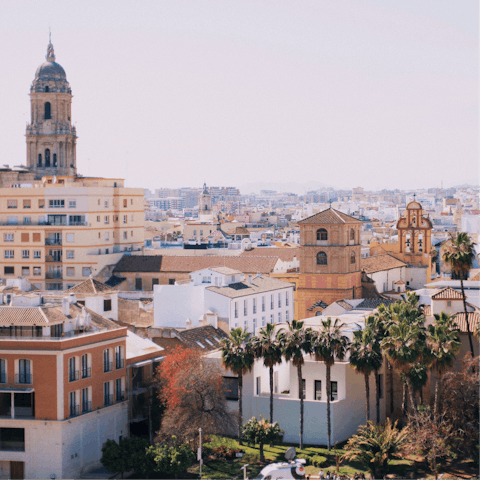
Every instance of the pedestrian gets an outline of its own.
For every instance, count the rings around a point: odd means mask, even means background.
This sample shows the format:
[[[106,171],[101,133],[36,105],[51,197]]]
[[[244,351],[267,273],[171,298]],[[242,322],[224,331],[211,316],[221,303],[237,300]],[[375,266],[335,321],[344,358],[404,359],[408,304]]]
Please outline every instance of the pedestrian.
[[[323,470],[320,470],[318,474],[320,478],[321,479],[325,478],[324,477],[324,473]]]

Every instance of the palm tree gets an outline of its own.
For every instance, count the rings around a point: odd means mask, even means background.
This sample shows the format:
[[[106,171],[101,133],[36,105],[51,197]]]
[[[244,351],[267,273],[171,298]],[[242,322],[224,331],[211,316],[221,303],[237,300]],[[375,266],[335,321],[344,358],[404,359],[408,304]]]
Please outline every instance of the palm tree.
[[[305,363],[304,358],[304,354],[309,354],[311,350],[311,331],[306,332],[303,327],[304,323],[303,321],[292,320],[291,322],[287,321],[288,328],[281,330],[279,337],[282,354],[288,362],[291,360],[293,365],[297,368],[298,384],[298,393],[300,400],[300,437],[299,448],[303,449],[304,411],[304,393],[303,384],[302,367]]]
[[[331,396],[331,368],[335,361],[335,357],[340,361],[344,359],[349,346],[349,340],[346,336],[342,335],[343,324],[337,319],[332,323],[331,317],[321,322],[321,327],[319,331],[312,340],[312,353],[316,361],[324,362],[326,367],[327,397],[327,421],[328,451],[331,447],[331,410],[330,406]]]
[[[275,334],[275,324],[267,323],[266,327],[262,328],[259,333],[259,337],[254,337],[252,340],[252,347],[255,358],[259,359],[263,359],[264,366],[269,368],[270,398],[270,423],[273,423],[273,367],[277,364],[281,363],[282,359],[282,352],[280,346],[280,330]]]
[[[463,281],[468,277],[468,273],[472,266],[473,262],[476,257],[475,248],[475,243],[470,241],[470,240],[466,232],[458,232],[456,237],[452,234],[450,234],[450,239],[445,246],[443,257],[444,262],[449,264],[454,274],[452,277],[457,277],[460,281],[464,309],[468,336],[472,358],[474,357],[474,351],[472,337],[469,324],[467,307]]]
[[[350,366],[358,373],[364,375],[366,400],[366,422],[370,421],[370,391],[369,380],[372,372],[378,372],[382,364],[382,355],[379,343],[376,339],[373,329],[366,325],[364,329],[357,330],[353,332],[354,340],[350,347]],[[377,424],[379,419],[377,411]]]
[[[225,368],[231,371],[238,376],[239,409],[238,430],[238,438],[241,439],[241,431],[243,423],[243,404],[242,400],[243,382],[243,375],[251,371],[254,363],[254,355],[251,348],[250,339],[250,333],[240,328],[237,328],[230,331],[230,336],[226,339],[222,340],[222,362]]]
[[[433,325],[428,325],[426,343],[427,343],[429,364],[436,373],[437,377],[435,388],[434,415],[439,411],[439,389],[442,379],[444,373],[452,367],[455,358],[455,354],[459,351],[461,344],[458,335],[458,331],[455,327],[454,322],[454,318],[442,311],[439,315],[435,313],[435,321]]]

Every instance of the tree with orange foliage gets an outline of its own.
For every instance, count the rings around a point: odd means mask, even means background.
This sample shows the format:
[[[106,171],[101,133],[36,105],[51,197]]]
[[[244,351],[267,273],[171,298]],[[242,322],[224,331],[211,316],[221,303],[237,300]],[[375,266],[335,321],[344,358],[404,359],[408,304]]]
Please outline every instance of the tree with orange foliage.
[[[204,357],[198,350],[179,347],[166,357],[157,370],[156,378],[159,388],[159,398],[166,408],[157,440],[165,441],[174,434],[181,441],[197,437],[199,427],[205,434],[226,434],[234,432],[235,424],[232,414],[228,410],[221,368],[213,361]]]

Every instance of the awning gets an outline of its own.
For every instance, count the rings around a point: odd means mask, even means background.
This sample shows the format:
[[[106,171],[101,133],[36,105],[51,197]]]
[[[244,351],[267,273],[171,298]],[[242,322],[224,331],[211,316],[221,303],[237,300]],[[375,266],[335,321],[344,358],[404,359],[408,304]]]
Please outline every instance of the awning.
[[[151,364],[153,360],[152,359],[148,359],[150,360],[147,360],[140,362],[128,365],[128,367],[134,367],[136,368],[145,366]]]
[[[34,388],[10,388],[6,387],[4,388],[0,388],[0,393],[32,393],[34,392]]]

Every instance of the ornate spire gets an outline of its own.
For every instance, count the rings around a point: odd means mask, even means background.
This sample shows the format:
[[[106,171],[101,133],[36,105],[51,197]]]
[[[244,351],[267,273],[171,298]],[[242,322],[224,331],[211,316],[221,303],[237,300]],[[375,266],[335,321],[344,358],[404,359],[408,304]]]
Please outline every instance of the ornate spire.
[[[55,62],[55,57],[53,44],[51,42],[51,33],[49,29],[49,43],[47,49],[47,53],[46,57],[47,61],[54,62]]]

